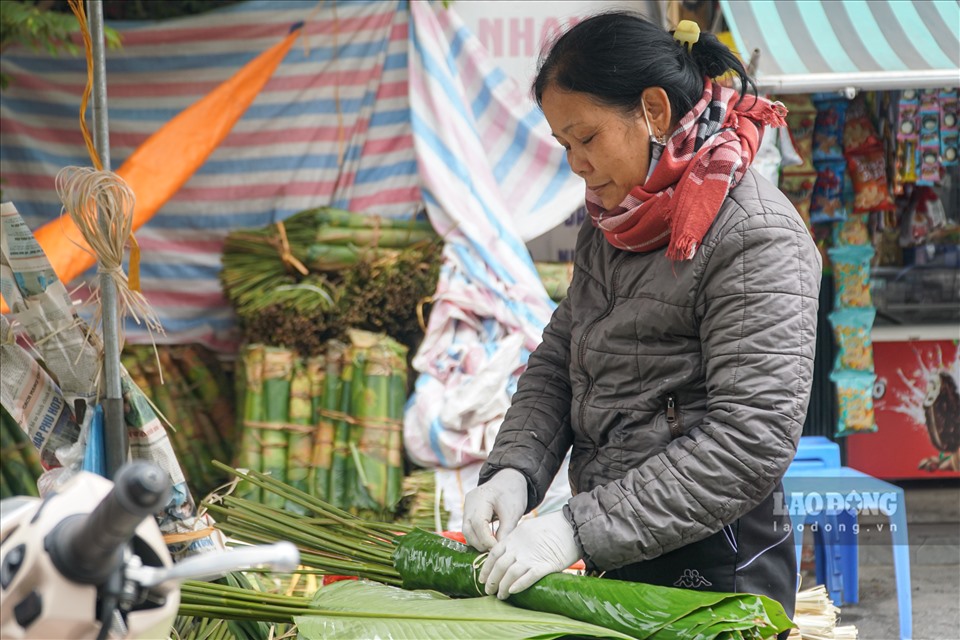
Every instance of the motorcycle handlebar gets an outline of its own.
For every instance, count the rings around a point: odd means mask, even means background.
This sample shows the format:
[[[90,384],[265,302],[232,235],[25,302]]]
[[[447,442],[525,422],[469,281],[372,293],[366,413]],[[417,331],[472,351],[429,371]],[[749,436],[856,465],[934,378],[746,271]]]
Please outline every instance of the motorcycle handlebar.
[[[143,461],[133,461],[120,469],[114,479],[114,487],[91,513],[73,515],[63,520],[45,537],[44,544],[54,565],[65,578],[78,583],[100,585],[117,569],[122,561],[122,550],[133,537],[137,528],[144,518],[158,512],[168,499],[170,484],[166,473],[156,465]]]

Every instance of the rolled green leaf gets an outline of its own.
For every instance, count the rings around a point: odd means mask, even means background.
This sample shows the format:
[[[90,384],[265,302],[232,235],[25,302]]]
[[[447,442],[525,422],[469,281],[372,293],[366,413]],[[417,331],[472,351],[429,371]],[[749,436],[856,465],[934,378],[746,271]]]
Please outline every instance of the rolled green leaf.
[[[662,631],[665,637],[688,637],[686,632],[692,628],[703,627],[704,620],[715,624],[708,627],[714,635],[703,638],[714,638],[723,632],[756,627],[764,636],[777,634],[794,626],[778,603],[764,596],[694,591],[560,573],[554,573],[543,578],[528,589],[508,598],[509,602],[523,608],[555,613],[622,632],[636,638],[652,638]],[[393,559],[407,589],[434,589],[452,596],[473,597],[483,593],[483,586],[476,581],[479,570],[479,554],[465,545],[424,531],[415,530],[400,538]]]
[[[334,442],[330,481],[330,501],[336,508],[347,509],[351,506],[351,473],[353,464],[350,448],[350,416],[355,367],[353,349],[344,345],[341,358],[340,390],[337,416],[334,420]],[[330,356],[328,352],[328,363]]]
[[[263,364],[265,351],[264,345],[247,345],[240,354],[241,370],[238,374],[244,379],[244,403],[241,413],[243,417],[239,444],[238,467],[260,472],[263,470],[261,434],[259,426],[264,420]],[[261,487],[242,481],[238,487],[238,495],[259,502],[263,500]]]
[[[263,375],[264,403],[264,420],[261,426],[260,436],[262,445],[262,454],[263,472],[271,475],[281,481],[286,481],[287,455],[289,436],[286,426],[289,416],[289,403],[291,382],[295,353],[287,349],[276,347],[266,347],[264,353]],[[270,504],[276,497],[272,495],[263,495],[263,504]],[[282,502],[275,506],[284,506]]]
[[[383,348],[378,335],[364,331],[352,330],[348,332],[354,354],[354,383],[352,388],[351,411],[354,421],[350,426],[349,445],[355,470],[351,483],[352,507],[379,512],[386,508],[388,424],[390,374],[388,352]]]
[[[403,456],[403,422],[407,396],[407,348],[393,340],[390,355],[389,413],[390,427],[387,448],[387,506],[393,513],[397,509],[403,496],[404,469]]]
[[[297,358],[294,363],[290,384],[290,392],[288,414],[288,442],[286,466],[287,483],[302,491],[309,492],[312,485],[311,480],[315,476],[312,472],[313,444],[313,410],[311,388],[311,380],[301,358]],[[288,508],[298,512],[296,505],[288,504]]]
[[[311,424],[315,425],[311,463],[311,470],[308,480],[310,494],[325,500],[328,499],[330,471],[333,453],[333,422],[324,413],[324,407],[327,382],[327,357],[325,353],[306,360],[305,367],[310,384],[311,406]],[[335,389],[330,392],[334,395],[339,389]],[[339,370],[335,376],[339,381]]]

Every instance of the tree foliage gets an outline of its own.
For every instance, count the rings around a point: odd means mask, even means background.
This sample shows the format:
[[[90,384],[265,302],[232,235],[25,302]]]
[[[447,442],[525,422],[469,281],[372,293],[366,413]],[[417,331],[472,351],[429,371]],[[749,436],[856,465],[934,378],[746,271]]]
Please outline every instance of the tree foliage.
[[[79,36],[79,25],[75,16],[71,13],[64,13],[52,10],[49,2],[3,0],[0,4],[0,52],[13,45],[21,45],[36,51],[46,51],[52,55],[79,55],[82,51],[82,46]],[[116,30],[105,26],[104,34],[108,48],[119,48],[121,44],[120,35]],[[9,78],[4,74],[0,74],[0,88],[5,88],[9,82]]]

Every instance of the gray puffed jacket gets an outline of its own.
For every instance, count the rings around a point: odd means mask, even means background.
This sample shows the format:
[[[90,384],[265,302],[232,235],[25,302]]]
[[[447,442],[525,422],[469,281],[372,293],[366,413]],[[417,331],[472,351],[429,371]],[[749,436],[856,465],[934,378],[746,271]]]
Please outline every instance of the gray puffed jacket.
[[[579,233],[572,284],[543,333],[543,342],[531,356],[480,478],[483,483],[501,468],[516,468],[528,479],[528,510],[538,505],[572,445],[569,477],[573,494],[567,510],[589,567],[608,570],[655,558],[718,533],[773,494],[794,455],[807,409],[812,382],[821,263],[819,253],[798,213],[779,190],[750,169],[729,195],[692,260],[673,263],[663,249],[641,254],[616,249],[587,221]]]

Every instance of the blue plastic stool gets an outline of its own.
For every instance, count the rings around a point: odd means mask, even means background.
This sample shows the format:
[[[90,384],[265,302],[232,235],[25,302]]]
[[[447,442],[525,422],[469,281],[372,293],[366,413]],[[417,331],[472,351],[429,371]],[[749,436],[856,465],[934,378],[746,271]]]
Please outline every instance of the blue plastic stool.
[[[825,437],[821,436],[804,436],[800,438],[797,452],[794,458],[794,462],[822,462],[825,467],[830,468],[837,468],[841,467],[840,449],[839,445]]]
[[[802,547],[802,525],[816,522],[819,531],[815,534],[818,582],[825,585],[831,597],[837,604],[858,602],[858,546],[854,526],[857,521],[857,512],[864,507],[887,508],[891,531],[900,623],[900,639],[906,640],[912,637],[912,605],[906,508],[903,491],[898,487],[848,467],[828,467],[825,458],[796,460],[789,468],[783,482],[799,558]]]
[[[841,530],[845,534],[856,525],[856,515],[844,512],[840,514],[826,510],[816,514],[807,514],[802,519],[796,514],[792,514],[798,569],[798,588],[802,550],[803,530],[798,524],[813,525],[816,574],[817,583],[825,586],[831,599],[838,605],[858,602],[858,550],[855,536],[851,541],[841,540]],[[841,467],[840,448],[837,443],[823,436],[802,436],[791,469],[795,473],[798,469],[815,470],[837,469]]]

